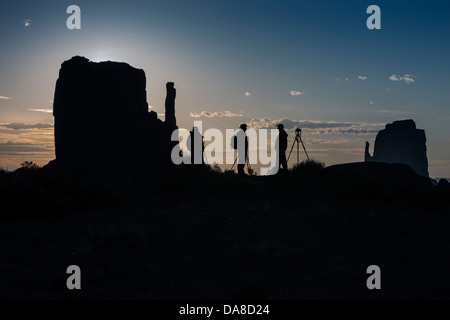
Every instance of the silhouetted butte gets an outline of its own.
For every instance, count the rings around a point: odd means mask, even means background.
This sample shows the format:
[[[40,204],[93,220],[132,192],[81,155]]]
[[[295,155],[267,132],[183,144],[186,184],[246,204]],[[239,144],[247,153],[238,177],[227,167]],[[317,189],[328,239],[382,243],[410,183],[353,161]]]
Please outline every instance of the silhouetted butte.
[[[402,120],[400,121],[395,121],[391,124],[387,124],[384,130],[378,132],[375,142],[373,157],[369,152],[369,142],[366,142],[365,153],[365,162],[372,162],[399,163],[409,165],[416,173],[429,178],[425,130],[417,129],[414,120]]]
[[[115,166],[139,166],[170,162],[170,152],[173,145],[170,138],[173,130],[177,128],[175,116],[175,91],[173,83],[167,83],[166,118],[164,122],[159,119],[154,111],[149,112],[146,94],[146,77],[143,70],[134,68],[125,63],[107,61],[98,63],[92,62],[83,57],[76,56],[62,64],[56,84],[53,111],[55,126],[55,144],[56,162],[63,165],[84,166],[110,165]]]

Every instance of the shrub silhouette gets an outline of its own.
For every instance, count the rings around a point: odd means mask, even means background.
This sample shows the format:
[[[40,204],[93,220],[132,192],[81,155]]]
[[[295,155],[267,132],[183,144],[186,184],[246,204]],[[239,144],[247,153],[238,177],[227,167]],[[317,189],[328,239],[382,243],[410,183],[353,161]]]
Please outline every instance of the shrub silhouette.
[[[256,171],[253,169],[249,167],[247,168],[248,174],[248,175],[253,176],[257,175],[256,174]]]
[[[326,164],[322,162],[317,160],[311,159],[310,160],[306,160],[301,162],[301,163],[295,165],[289,170],[290,172],[295,174],[310,175],[323,175],[324,171],[323,170]]]
[[[22,169],[29,170],[35,170],[40,168],[37,164],[31,161],[25,161],[20,164],[20,165]]]
[[[221,168],[220,167],[217,163],[214,163],[211,165],[208,164],[206,165],[209,170],[214,173],[223,173]]]

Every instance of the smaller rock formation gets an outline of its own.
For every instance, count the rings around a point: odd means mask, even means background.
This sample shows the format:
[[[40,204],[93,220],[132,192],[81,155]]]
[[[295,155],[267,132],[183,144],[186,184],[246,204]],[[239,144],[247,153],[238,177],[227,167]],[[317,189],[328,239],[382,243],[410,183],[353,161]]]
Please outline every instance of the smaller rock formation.
[[[425,130],[417,129],[414,120],[403,120],[401,121],[396,121],[391,124],[387,124],[385,129],[380,131],[377,135],[375,142],[373,157],[369,152],[369,142],[366,142],[365,155],[365,162],[372,162],[399,163],[409,165],[415,172],[429,178]]]
[[[370,145],[369,142],[366,142],[365,151],[365,156],[364,161],[367,162],[372,162],[373,157],[370,154],[369,149]]]

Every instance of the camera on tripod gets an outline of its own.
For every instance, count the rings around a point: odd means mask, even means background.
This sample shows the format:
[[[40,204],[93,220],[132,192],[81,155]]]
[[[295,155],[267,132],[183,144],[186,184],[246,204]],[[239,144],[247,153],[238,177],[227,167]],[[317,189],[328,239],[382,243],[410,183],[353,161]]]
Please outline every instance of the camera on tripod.
[[[302,140],[301,135],[302,130],[300,128],[296,128],[295,133],[296,131],[296,135],[290,151],[289,156],[287,161],[289,161],[291,155],[295,144],[297,143],[297,165],[299,162],[299,145],[301,142],[304,151],[306,155],[308,160],[310,160],[309,156],[307,152],[304,144]]]

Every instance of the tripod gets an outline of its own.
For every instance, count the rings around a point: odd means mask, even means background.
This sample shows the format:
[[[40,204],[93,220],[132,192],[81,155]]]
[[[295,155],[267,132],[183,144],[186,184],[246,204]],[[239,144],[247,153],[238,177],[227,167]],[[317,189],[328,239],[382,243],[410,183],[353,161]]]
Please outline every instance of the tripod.
[[[301,129],[297,128],[296,131],[296,135],[290,151],[289,156],[287,160],[287,163],[289,160],[294,147],[295,143],[297,143],[297,165],[299,162],[299,143],[301,142],[302,145],[305,153],[309,162],[310,159],[309,156],[307,152],[304,144],[301,137]]]
[[[248,172],[250,172],[252,170],[250,164],[248,157],[248,154],[246,154],[246,163]],[[236,164],[238,159],[238,155],[237,154],[234,162],[231,168],[232,171],[233,169]]]

